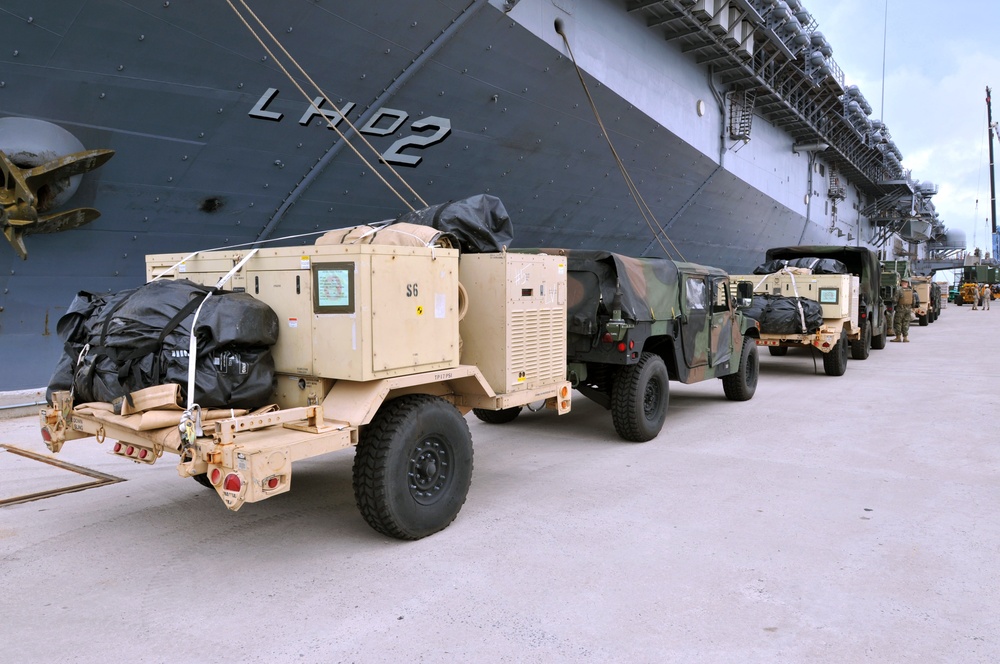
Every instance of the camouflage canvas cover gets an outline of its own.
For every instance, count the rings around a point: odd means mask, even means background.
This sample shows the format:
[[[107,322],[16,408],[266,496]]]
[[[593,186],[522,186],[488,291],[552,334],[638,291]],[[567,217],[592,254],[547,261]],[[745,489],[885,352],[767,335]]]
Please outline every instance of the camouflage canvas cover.
[[[605,251],[564,250],[570,278],[568,300],[570,332],[589,334],[596,330],[598,313],[602,308],[605,315],[611,315],[618,292],[618,302],[624,319],[636,322],[647,322],[672,319],[677,315],[678,291],[678,267],[672,260],[658,258],[633,258]]]

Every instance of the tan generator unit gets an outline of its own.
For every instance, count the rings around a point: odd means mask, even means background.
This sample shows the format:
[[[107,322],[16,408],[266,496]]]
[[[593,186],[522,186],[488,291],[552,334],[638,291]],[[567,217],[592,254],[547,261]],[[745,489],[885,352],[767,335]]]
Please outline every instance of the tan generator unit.
[[[492,389],[498,393],[508,393],[534,389],[564,380],[566,375],[566,292],[567,274],[565,257],[504,252],[500,253],[463,255],[460,262],[460,280],[467,293],[468,309],[461,321],[462,363],[478,366]]]
[[[277,373],[296,376],[365,381],[459,366],[458,303],[458,250],[450,249],[384,245],[326,245],[258,250],[223,288],[229,290],[243,289],[270,306],[280,318],[279,342],[272,348]],[[147,279],[152,279],[180,263],[170,275],[213,286],[250,252],[246,251],[215,251],[187,257],[181,254],[147,256]],[[279,376],[279,394],[284,379]]]

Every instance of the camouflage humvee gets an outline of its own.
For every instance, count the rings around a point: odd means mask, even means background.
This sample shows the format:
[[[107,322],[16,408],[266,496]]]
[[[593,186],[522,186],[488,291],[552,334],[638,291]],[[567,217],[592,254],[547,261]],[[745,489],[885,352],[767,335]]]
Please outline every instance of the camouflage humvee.
[[[722,379],[725,395],[731,400],[748,401],[755,392],[758,375],[757,345],[746,334],[758,326],[737,309],[737,299],[726,273],[716,268],[658,258],[632,258],[608,252],[546,249],[525,251],[565,254],[568,268],[567,321],[567,355],[569,380],[585,396],[611,410],[615,430],[626,440],[643,442],[654,438],[662,428],[669,402],[669,380],[692,383],[714,378]],[[753,296],[749,282],[739,295],[748,301]]]

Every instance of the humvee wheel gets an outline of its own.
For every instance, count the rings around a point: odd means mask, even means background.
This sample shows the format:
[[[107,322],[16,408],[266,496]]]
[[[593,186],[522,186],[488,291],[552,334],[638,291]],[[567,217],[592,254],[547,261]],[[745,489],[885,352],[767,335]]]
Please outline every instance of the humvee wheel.
[[[612,417],[615,429],[621,438],[633,442],[645,442],[657,436],[661,429],[666,416],[669,402],[669,376],[665,365],[661,357],[653,353],[643,352],[638,363],[620,368],[615,376],[612,387]]]
[[[824,354],[823,360],[825,373],[830,376],[841,376],[846,372],[848,357],[848,343],[846,331],[842,330],[839,340],[832,350]]]
[[[922,315],[918,315],[918,320],[919,326],[926,326],[929,324],[928,321],[928,316],[929,315],[926,314]]]
[[[863,360],[868,359],[872,345],[872,335],[871,326],[868,321],[863,321],[862,328],[861,339],[850,343],[851,349],[851,358],[855,360]]]
[[[786,356],[788,352],[788,347],[778,346],[768,346],[768,351],[771,356],[780,357]]]
[[[367,427],[362,428],[353,466],[353,483],[356,502],[362,515],[371,527],[384,534],[401,539],[415,540],[442,530],[455,519],[466,499],[471,482],[473,463],[473,448],[467,422],[455,407],[439,397],[427,395],[406,395],[384,404]]]
[[[522,410],[522,406],[517,406],[509,408],[496,410],[473,408],[473,414],[481,421],[492,424],[502,424],[510,422],[517,418]]]
[[[883,321],[881,327],[881,333],[877,335],[873,334],[871,343],[871,347],[877,350],[881,350],[885,348],[888,336],[887,329],[887,323],[883,315]]]
[[[738,372],[722,377],[724,392],[727,398],[734,401],[746,401],[752,398],[756,389],[759,373],[759,360],[757,348],[752,339],[745,337],[739,365]]]
[[[205,487],[210,489],[215,490],[215,487],[208,478],[206,473],[199,473],[191,476],[194,480]]]

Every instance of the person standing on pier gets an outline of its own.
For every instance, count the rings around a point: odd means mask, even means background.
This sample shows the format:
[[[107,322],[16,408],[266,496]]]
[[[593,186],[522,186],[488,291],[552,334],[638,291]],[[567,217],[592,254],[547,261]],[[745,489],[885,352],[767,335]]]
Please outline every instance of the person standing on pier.
[[[908,342],[908,333],[912,312],[912,307],[919,305],[917,294],[909,285],[909,281],[904,279],[900,281],[894,315],[893,327],[896,335],[891,341],[894,342]]]
[[[983,310],[987,310],[990,308],[991,290],[989,285],[984,284],[980,292],[981,298],[980,304]]]

